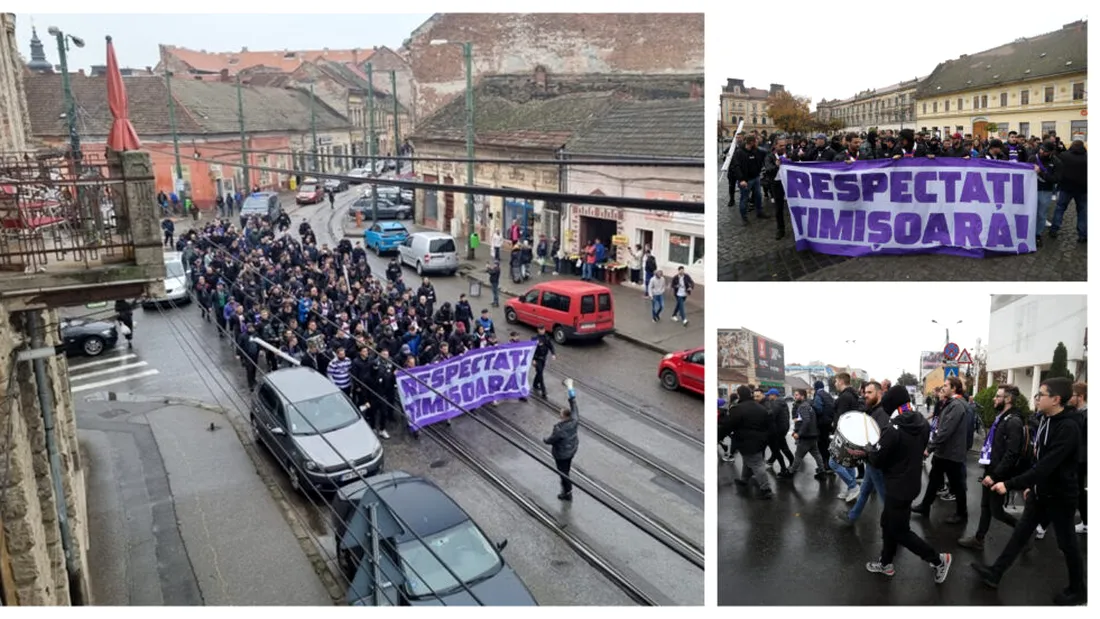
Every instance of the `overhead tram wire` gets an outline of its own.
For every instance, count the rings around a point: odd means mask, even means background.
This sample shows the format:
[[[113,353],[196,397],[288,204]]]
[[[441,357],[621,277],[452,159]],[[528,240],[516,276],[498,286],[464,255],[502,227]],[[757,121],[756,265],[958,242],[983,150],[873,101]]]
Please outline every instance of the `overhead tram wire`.
[[[687,213],[702,215],[705,210],[705,202],[672,201],[600,195],[590,195],[490,187],[421,182],[398,178],[390,179],[353,177],[345,175],[316,172],[307,172],[285,168],[249,164],[247,169],[271,172],[293,176],[298,175],[307,175],[319,178],[359,182],[372,185],[393,186],[405,189],[435,190],[463,194],[470,194],[527,200],[540,200],[553,203],[572,203],[656,211]],[[223,161],[200,157],[193,160],[237,168],[245,167],[241,162]]]
[[[615,501],[579,484],[580,490],[608,509],[622,517],[652,538],[697,565],[701,564],[703,559],[701,551],[684,549],[675,541],[656,534],[652,531],[633,522],[613,505]],[[518,450],[532,458],[536,463],[561,478],[566,477],[555,466],[536,457],[523,447],[519,441],[477,415],[469,414],[468,417],[473,419],[480,425]],[[472,412],[460,405],[448,396],[416,376],[407,374],[427,391],[441,398],[447,403],[466,414]],[[408,419],[403,410],[391,401],[390,406],[401,418]],[[333,321],[323,316],[318,316],[324,323],[334,327],[341,328]],[[253,270],[261,279],[271,285],[278,284],[264,275]],[[210,240],[211,245],[228,254],[228,248]],[[360,384],[372,393],[377,393],[352,375],[352,380]],[[398,371],[404,371],[391,358],[387,363]],[[232,255],[228,256],[244,266],[249,265]],[[367,345],[368,350],[378,356],[378,349]]]
[[[412,528],[404,521],[402,517],[389,507],[384,498],[376,494],[375,496],[390,512],[397,524],[406,532],[411,534],[447,572],[449,576],[455,580],[460,589],[464,590],[478,605],[484,606],[484,604],[462,579],[455,574],[452,568],[441,559],[433,548]],[[357,480],[366,483],[366,476],[357,469],[313,423],[307,416],[303,415],[287,394],[272,384],[268,385],[297,413],[299,418],[306,422],[310,428],[343,462],[356,476]],[[408,561],[400,555],[395,543],[384,537],[379,529],[367,519],[367,524],[371,531],[376,534],[380,544],[384,543],[391,547],[393,555],[401,565],[411,568],[412,575],[418,579],[430,590],[432,595],[442,603],[446,605],[439,593],[435,591]],[[311,495],[316,494],[325,504],[332,516],[340,520],[340,524],[345,528],[345,535],[350,534],[358,544],[366,550],[370,545],[353,533],[349,522],[340,517],[331,502],[326,499],[323,494],[307,487],[303,486],[302,494],[307,498],[314,507],[319,507]],[[165,318],[173,332],[178,342],[188,347],[195,354],[196,360],[201,358],[187,339],[182,337],[178,328],[170,318]],[[223,408],[220,399],[200,372],[199,377],[219,407]],[[298,467],[296,462],[287,449],[283,447],[281,456],[294,463],[295,467],[299,469],[299,473],[303,478],[308,479],[305,471]],[[228,386],[232,388],[230,380],[225,371],[210,354],[206,354],[208,358],[223,376]],[[242,360],[252,361],[239,347],[231,334],[230,342],[241,354]],[[194,330],[192,326],[185,323],[185,327],[197,338],[201,338],[201,334]],[[317,544],[318,548],[322,547],[319,541],[313,533],[308,533]],[[182,311],[180,307],[173,301],[168,301],[176,311]],[[258,372],[266,373],[257,361],[254,364]],[[248,398],[241,397],[246,404],[242,413],[248,412]],[[167,317],[163,309],[158,303],[157,308],[162,317]],[[371,567],[378,567],[377,563],[379,559],[376,557]],[[347,583],[354,591],[353,578]],[[359,508],[357,504],[352,517],[359,513]],[[357,561],[355,567],[358,568],[362,567],[362,561]],[[381,587],[376,584],[375,591],[380,593]],[[366,595],[360,595],[358,599],[364,599]],[[358,595],[363,592],[352,591]],[[215,375],[211,371],[211,379]],[[293,504],[289,500],[287,504]],[[257,442],[257,447],[261,443]]]

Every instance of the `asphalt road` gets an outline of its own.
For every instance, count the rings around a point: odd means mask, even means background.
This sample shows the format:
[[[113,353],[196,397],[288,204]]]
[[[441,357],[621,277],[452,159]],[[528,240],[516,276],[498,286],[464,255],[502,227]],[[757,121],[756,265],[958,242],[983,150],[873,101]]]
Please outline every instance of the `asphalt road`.
[[[980,507],[977,454],[972,453],[968,468],[968,507],[970,522],[966,525],[947,525],[943,520],[954,513],[955,504],[937,499],[930,519],[912,518],[913,530],[941,552],[953,553],[953,564],[945,584],[935,586],[929,566],[905,549],[899,549],[895,564],[897,572],[892,579],[865,571],[865,562],[876,560],[881,549],[880,502],[872,497],[856,525],[848,528],[834,516],[848,505],[835,498],[843,484],[832,475],[825,484],[813,479],[811,459],[793,481],[780,481],[775,499],[760,501],[733,484],[742,462],[718,464],[718,604],[723,605],[864,605],[887,606],[932,605],[1052,605],[1052,598],[1068,585],[1064,562],[1052,530],[1009,570],[996,591],[984,587],[968,563],[978,561],[993,562],[1010,537],[1011,529],[995,520],[991,525],[984,552],[961,548],[955,540],[976,530]],[[1087,565],[1087,534],[1077,536]]]
[[[665,476],[619,448],[582,431],[582,447],[574,465],[699,546],[703,545],[703,504],[701,494],[682,481],[703,484],[702,410],[698,396],[664,391],[655,374],[660,355],[610,338],[605,342],[559,348],[557,358],[549,364],[547,375],[551,401],[564,402],[560,380],[565,373],[582,378],[588,386],[578,386],[578,400],[585,421],[613,435],[628,450],[648,452],[650,460],[675,472]],[[424,475],[439,484],[495,539],[509,539],[504,555],[543,605],[629,605],[629,599],[550,531],[530,518],[519,506],[427,438],[415,441],[399,430],[387,444],[387,467]],[[245,407],[244,374],[225,341],[216,340],[213,325],[202,322],[195,307],[138,312],[133,350],[121,347],[92,362],[74,359],[70,374],[75,396],[98,399],[107,392],[188,398],[239,411]],[[458,418],[451,431],[497,469],[503,471],[526,496],[559,515],[560,520],[581,533],[602,556],[636,574],[655,595],[670,604],[702,604],[703,573],[578,491],[574,504],[563,510],[555,497],[558,491],[556,475],[513,447],[475,419]],[[502,402],[495,412],[514,423],[522,433],[538,439],[548,434],[555,420],[550,408],[534,402]],[[326,508],[293,494],[270,456],[264,458],[297,513],[330,556],[333,549]],[[303,214],[309,217],[321,243],[334,243],[329,232],[333,212],[326,205],[290,209],[295,232]],[[467,289],[464,278],[433,278],[440,300],[454,300]],[[346,193],[338,198],[337,217],[354,196]],[[372,268],[381,273],[386,263],[371,255]],[[498,330],[507,329],[500,311],[495,312]],[[410,283],[417,281],[414,272],[406,270]],[[665,428],[665,424],[678,428],[684,436]],[[534,332],[518,327],[527,338]]]
[[[784,213],[787,236],[781,240],[775,240],[774,205],[764,197],[764,210],[771,218],[759,221],[754,213],[749,213],[750,226],[743,226],[737,204],[730,208],[728,181],[723,177],[719,183],[717,208],[718,226],[718,281],[1087,281],[1087,246],[1076,242],[1076,209],[1067,209],[1059,239],[1044,238],[1044,247],[1035,253],[1019,256],[1002,256],[979,259],[937,255],[878,256],[851,258],[795,250],[789,213]]]

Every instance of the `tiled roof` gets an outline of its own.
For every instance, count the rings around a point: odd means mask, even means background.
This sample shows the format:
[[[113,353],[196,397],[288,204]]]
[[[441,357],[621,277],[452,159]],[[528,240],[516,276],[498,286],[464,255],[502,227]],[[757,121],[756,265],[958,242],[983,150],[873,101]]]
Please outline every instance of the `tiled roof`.
[[[291,81],[289,74],[283,73],[272,73],[261,72],[250,74],[246,76],[242,76],[242,82],[251,86],[263,87],[284,88],[288,86]]]
[[[916,97],[923,98],[1017,82],[1087,71],[1087,22],[1082,21],[1066,25],[1060,30],[1028,38],[1023,38],[992,49],[940,63],[936,68],[917,88]]]
[[[566,145],[567,152],[574,154],[603,155],[610,156],[618,155],[684,158],[703,157],[706,119],[703,99],[681,99],[649,101],[620,101],[600,118],[576,134]]]
[[[225,68],[231,76],[242,70],[261,65],[289,73],[298,68],[302,62],[323,59],[338,62],[362,62],[370,57],[372,50],[368,49],[352,50],[307,50],[216,52],[197,51],[181,47],[163,45],[163,52],[172,55],[198,72],[217,74]]]
[[[176,105],[177,130],[180,135],[222,134],[239,132],[236,84],[179,79],[172,82],[172,92]],[[310,104],[308,94],[286,89],[245,86],[242,91],[246,130],[251,132],[274,131],[305,131],[310,129]],[[124,77],[129,103],[130,116],[139,137],[171,135],[167,89],[162,76]],[[60,137],[68,135],[67,122],[64,116],[64,99],[60,75],[30,75],[24,77],[33,136]],[[78,111],[78,131],[86,137],[104,137],[109,132],[112,120],[107,102],[106,79],[80,76],[73,74],[71,84]],[[330,130],[348,127],[347,120],[318,101],[315,110],[318,130]]]

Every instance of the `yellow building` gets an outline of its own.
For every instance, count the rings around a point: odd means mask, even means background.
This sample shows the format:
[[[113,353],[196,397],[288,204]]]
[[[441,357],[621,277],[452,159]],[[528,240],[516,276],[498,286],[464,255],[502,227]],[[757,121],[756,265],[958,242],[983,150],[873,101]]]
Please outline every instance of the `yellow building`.
[[[721,125],[723,138],[732,138],[739,122],[744,121],[744,131],[767,131],[770,135],[779,129],[767,115],[767,100],[770,95],[786,90],[782,84],[771,84],[769,90],[745,87],[743,79],[728,79],[720,96],[721,106]]]
[[[863,132],[871,128],[899,130],[905,128],[913,128],[916,120],[915,109],[915,94],[919,78],[895,84],[882,88],[869,89],[843,100],[820,101],[816,107],[815,114],[820,122],[827,123],[833,120],[839,120],[844,123],[843,131]]]
[[[1065,26],[1060,30],[1029,38],[1022,38],[996,48],[941,63],[917,88],[916,115],[920,129],[943,134],[958,133],[1005,138],[1010,130],[1029,136],[1044,136],[1053,131],[1067,143],[1072,139],[1087,141],[1087,21],[1078,21]]]

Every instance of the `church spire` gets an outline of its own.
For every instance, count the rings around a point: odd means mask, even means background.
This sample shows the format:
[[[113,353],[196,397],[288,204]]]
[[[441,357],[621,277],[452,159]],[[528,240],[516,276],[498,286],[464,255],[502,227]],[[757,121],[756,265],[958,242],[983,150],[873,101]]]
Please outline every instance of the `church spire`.
[[[31,60],[27,66],[32,72],[47,73],[52,72],[53,67],[46,58],[43,44],[37,34],[36,28],[32,25],[31,54]]]

